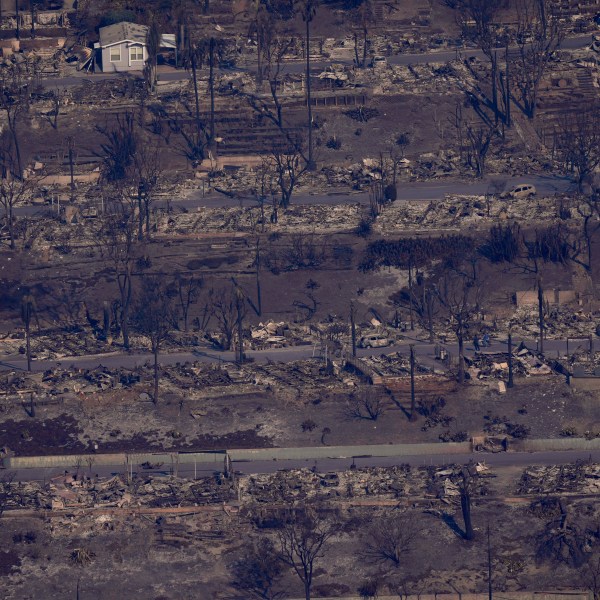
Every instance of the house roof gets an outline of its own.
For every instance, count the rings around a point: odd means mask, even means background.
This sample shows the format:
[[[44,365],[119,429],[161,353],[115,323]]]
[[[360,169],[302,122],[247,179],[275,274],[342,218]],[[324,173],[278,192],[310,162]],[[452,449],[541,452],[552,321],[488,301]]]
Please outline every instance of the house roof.
[[[100,38],[100,47],[107,47],[125,41],[144,44],[146,43],[148,28],[147,26],[137,24],[129,22],[121,22],[115,24],[100,28],[99,32]]]

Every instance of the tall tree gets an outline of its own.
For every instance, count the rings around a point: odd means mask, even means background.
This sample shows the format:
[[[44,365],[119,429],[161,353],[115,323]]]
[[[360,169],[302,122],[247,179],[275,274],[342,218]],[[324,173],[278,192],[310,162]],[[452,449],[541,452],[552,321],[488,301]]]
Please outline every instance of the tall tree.
[[[361,68],[365,68],[367,64],[368,46],[368,37],[369,29],[375,21],[375,14],[373,9],[372,0],[364,0],[352,9],[350,15],[352,32],[354,43],[355,62],[357,67]],[[362,52],[360,52],[360,46],[362,43]]]
[[[595,170],[600,166],[600,103],[595,103],[589,107],[568,112],[561,116],[554,134],[554,140],[559,160],[567,171],[574,172],[579,191],[583,191],[584,184]]]
[[[307,113],[308,120],[307,124],[308,130],[308,145],[307,168],[312,171],[316,168],[313,151],[313,126],[311,85],[310,62],[310,54],[311,24],[316,15],[320,0],[300,0],[300,4],[299,8],[305,25],[305,43],[306,65],[306,91]]]
[[[3,212],[3,218],[9,238],[10,249],[15,249],[16,245],[15,219],[14,210],[15,206],[29,196],[39,182],[40,173],[29,173],[27,177],[21,172],[15,147],[6,137],[2,136],[0,142],[5,139],[6,145],[0,148],[0,206]]]
[[[316,511],[306,507],[306,509],[292,509],[289,520],[283,526],[277,535],[279,543],[279,554],[282,561],[294,571],[304,586],[305,600],[311,600],[311,595],[315,566],[323,555],[323,550],[325,545],[335,533],[336,527],[322,518]]]
[[[132,278],[135,261],[138,257],[138,247],[136,238],[137,222],[135,211],[135,196],[129,187],[114,184],[110,186],[105,185],[104,190],[105,197],[103,201],[106,208],[99,223],[100,227],[98,238],[101,242],[101,250],[103,255],[107,260],[118,286],[119,296],[117,325],[122,333],[124,347],[129,350],[130,344],[129,333],[131,304],[133,288]]]
[[[39,332],[40,326],[37,311],[37,307],[35,299],[28,288],[24,294],[21,301],[21,319],[25,327],[26,347],[27,369],[30,373],[31,369],[31,325],[32,319],[34,316]]]
[[[553,52],[558,49],[564,36],[563,26],[556,11],[556,2],[552,0],[516,0],[517,16],[517,24],[516,43],[518,48],[511,71],[513,84],[516,89],[516,102],[523,112],[529,119],[533,119],[536,111],[539,86],[546,71]]]
[[[146,45],[147,59],[144,67],[146,84],[150,92],[154,92],[157,82],[157,67],[158,55],[160,48],[161,34],[159,25],[156,17],[153,17],[149,26],[146,38]]]
[[[482,299],[482,287],[479,279],[474,276],[474,270],[459,268],[449,268],[438,283],[437,292],[440,303],[450,318],[451,326],[456,336],[458,344],[458,382],[463,384],[465,377],[464,342],[474,318],[480,312]]]
[[[263,538],[254,543],[250,542],[250,547],[246,549],[241,559],[233,565],[234,586],[246,593],[259,600],[278,600],[284,597],[284,592],[276,590],[276,585],[281,577],[282,565],[276,550],[270,540]]]
[[[133,323],[136,330],[141,334],[146,336],[149,340],[154,359],[153,374],[154,384],[153,401],[156,406],[159,400],[159,377],[158,356],[163,344],[168,337],[172,329],[173,322],[176,318],[176,312],[174,307],[173,298],[159,276],[144,276],[135,307],[133,313]]]

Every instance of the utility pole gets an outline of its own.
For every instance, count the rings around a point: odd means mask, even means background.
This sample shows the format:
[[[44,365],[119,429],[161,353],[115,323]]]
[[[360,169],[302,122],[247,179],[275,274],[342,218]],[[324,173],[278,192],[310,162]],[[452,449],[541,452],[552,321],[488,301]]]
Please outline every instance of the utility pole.
[[[138,239],[139,241],[143,240],[143,221],[144,223],[143,208],[144,201],[146,194],[144,180],[140,180],[138,186],[138,192],[137,196],[138,206]]]
[[[209,42],[209,79],[210,101],[210,139],[211,147],[213,147],[215,138],[215,104],[214,81],[214,63],[215,45],[216,43],[214,37],[211,36]]]
[[[411,404],[411,408],[410,419],[412,422],[415,418],[415,383],[414,379],[415,365],[415,361],[414,344],[410,344],[410,384]]]
[[[19,40],[20,38],[20,22],[19,24],[20,19],[19,4],[19,0],[15,0],[15,9],[16,31],[16,39]]]
[[[257,303],[257,308],[258,316],[262,316],[262,300],[260,278],[260,238],[257,236],[256,243],[255,257],[256,279]]]
[[[544,323],[544,303],[543,292],[542,279],[540,275],[537,282],[538,291],[538,306],[539,328],[539,346],[538,350],[540,354],[544,355],[544,332],[545,328]]]
[[[410,305],[409,303],[410,326],[411,331],[414,331],[414,324],[413,305],[414,307],[413,298],[413,292],[412,269],[412,259],[409,259],[408,272],[409,295],[409,299]]]
[[[493,600],[492,579],[492,567],[491,552],[490,533],[489,522],[487,525],[487,547],[488,569],[488,600]]]
[[[242,308],[244,301],[244,296],[242,291],[240,287],[237,287],[235,292],[236,296],[237,323],[238,335],[237,362],[241,365],[244,359],[243,346],[243,331],[242,312]]]
[[[507,387],[511,389],[514,385],[513,376],[513,367],[512,344],[512,335],[509,330],[508,337],[508,378]]]
[[[433,310],[432,303],[433,299],[432,295],[432,291],[428,288],[426,291],[426,303],[428,323],[429,335],[429,339],[430,343],[434,343],[433,315]]]
[[[311,83],[310,76],[310,25],[316,13],[318,0],[305,0],[305,4],[303,7],[303,13],[302,15],[306,25],[306,44],[305,48],[306,58],[306,90],[308,126],[308,162],[307,166],[310,171],[315,170],[315,164],[313,154],[313,134],[312,130],[313,126],[312,111]]]
[[[70,200],[72,204],[75,199],[75,193],[74,170],[74,140],[73,136],[67,136],[68,155],[70,172]]]
[[[356,336],[355,313],[355,309],[354,302],[351,300],[350,307],[351,332],[352,350],[352,356],[356,358]]]

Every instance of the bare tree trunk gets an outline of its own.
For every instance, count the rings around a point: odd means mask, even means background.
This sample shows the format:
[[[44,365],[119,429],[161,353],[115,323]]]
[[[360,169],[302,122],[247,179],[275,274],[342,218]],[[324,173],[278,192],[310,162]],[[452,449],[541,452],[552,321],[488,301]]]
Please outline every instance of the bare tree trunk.
[[[426,306],[428,323],[429,335],[429,339],[430,343],[434,343],[434,337],[433,318],[432,295],[430,290],[428,289],[426,293]]]
[[[200,105],[198,88],[197,75],[197,67],[196,62],[195,49],[192,50],[191,61],[192,75],[194,92],[195,106],[195,114],[196,128],[197,138],[199,141],[201,133],[200,110]]]
[[[103,303],[103,331],[105,339],[108,339],[110,331],[110,311],[109,304],[106,300]]]
[[[69,136],[67,140],[68,146],[69,167],[70,171],[70,199],[72,203],[75,198],[75,193],[74,170],[74,158],[73,154],[74,146],[74,140],[72,136]]]
[[[141,241],[143,240],[143,233],[144,215],[142,197],[142,183],[140,182],[138,189],[138,195],[137,199],[138,203],[138,240]]]
[[[238,297],[237,302],[237,316],[238,350],[238,363],[242,364],[244,360],[243,341],[243,333],[242,310],[241,304],[244,298]]]
[[[16,246],[15,244],[14,225],[14,221],[12,201],[10,201],[7,212],[7,221],[8,229],[10,244],[10,250],[14,250]]]

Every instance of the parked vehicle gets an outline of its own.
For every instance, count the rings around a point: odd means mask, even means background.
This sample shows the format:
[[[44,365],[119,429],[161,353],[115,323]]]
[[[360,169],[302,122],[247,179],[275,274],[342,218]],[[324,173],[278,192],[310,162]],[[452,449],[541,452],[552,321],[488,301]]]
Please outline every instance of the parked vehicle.
[[[371,61],[370,63],[370,67],[375,68],[382,68],[387,66],[387,60],[385,56],[374,56]]]
[[[382,335],[375,334],[371,335],[362,337],[359,342],[359,347],[364,348],[375,348],[386,347],[390,345],[390,340],[386,337]]]
[[[512,189],[508,194],[508,196],[515,199],[528,198],[536,195],[537,191],[534,185],[530,184],[519,184]]]

